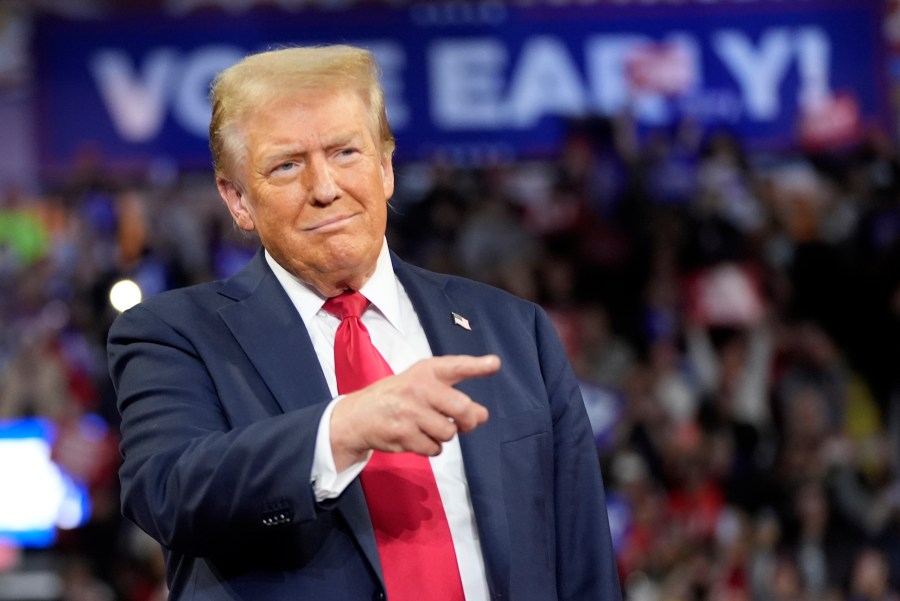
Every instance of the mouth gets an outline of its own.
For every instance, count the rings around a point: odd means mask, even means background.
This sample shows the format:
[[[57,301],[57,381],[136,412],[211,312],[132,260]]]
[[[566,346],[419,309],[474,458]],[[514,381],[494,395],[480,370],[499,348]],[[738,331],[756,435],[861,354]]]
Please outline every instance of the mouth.
[[[303,231],[318,233],[327,233],[341,229],[351,220],[357,215],[353,214],[341,215],[322,220],[303,228]]]

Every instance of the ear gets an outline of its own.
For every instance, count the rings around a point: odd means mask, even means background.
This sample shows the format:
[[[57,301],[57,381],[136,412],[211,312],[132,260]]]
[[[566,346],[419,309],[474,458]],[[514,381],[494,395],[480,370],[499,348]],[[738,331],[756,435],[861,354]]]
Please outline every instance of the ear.
[[[394,173],[392,163],[391,152],[382,152],[381,166],[384,192],[386,201],[392,197],[394,192]]]
[[[249,232],[255,229],[252,212],[249,207],[247,198],[242,189],[238,184],[222,177],[217,178],[217,188],[222,199],[229,211],[236,225],[241,229]]]

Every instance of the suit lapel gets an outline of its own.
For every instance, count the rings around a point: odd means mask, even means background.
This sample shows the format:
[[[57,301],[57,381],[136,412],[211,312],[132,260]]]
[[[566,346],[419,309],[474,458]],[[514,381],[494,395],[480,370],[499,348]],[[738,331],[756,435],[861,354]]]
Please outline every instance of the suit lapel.
[[[282,411],[288,412],[312,403],[330,399],[331,395],[317,356],[302,319],[260,252],[244,270],[225,283],[220,293],[236,302],[221,307],[219,314],[269,388]],[[378,577],[383,581],[374,533],[359,480],[355,480],[343,493],[336,504]]]
[[[243,349],[250,361],[266,383],[284,413],[315,402],[320,402],[331,398],[328,386],[303,321],[260,252],[244,270],[226,283],[220,293],[236,301],[221,308],[219,314]]]
[[[500,440],[497,421],[489,419],[486,423],[469,433],[460,436],[460,443],[466,474],[491,590],[508,591],[509,565],[509,544],[508,527],[504,509],[500,457]],[[481,324],[472,318],[476,313],[465,297],[451,295],[434,275],[410,267],[392,255],[395,272],[410,298],[422,325],[434,355],[482,355],[490,352],[485,343],[482,331],[487,324]],[[487,408],[491,415],[499,415],[497,394],[490,378],[478,378],[459,383],[456,387]],[[454,313],[470,320],[471,331],[454,322]]]

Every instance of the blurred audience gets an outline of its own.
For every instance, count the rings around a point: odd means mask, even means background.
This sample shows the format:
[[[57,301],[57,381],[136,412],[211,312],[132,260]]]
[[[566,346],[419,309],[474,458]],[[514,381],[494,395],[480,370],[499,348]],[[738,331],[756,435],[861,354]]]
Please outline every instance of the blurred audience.
[[[702,131],[693,122],[641,135],[628,119],[576,124],[559,158],[465,168],[440,162],[399,165],[389,233],[392,247],[422,266],[479,278],[542,304],[554,321],[582,384],[598,443],[598,461],[607,467],[610,515],[626,599],[637,601],[898,601],[900,595],[900,371],[895,367],[900,343],[900,160],[883,135],[832,155],[761,155],[748,152],[728,132]],[[62,533],[50,552],[21,551],[23,560],[0,563],[0,572],[14,573],[32,554],[52,556],[65,601],[160,601],[166,597],[157,544],[119,517],[115,473],[116,412],[105,369],[105,331],[114,316],[107,292],[118,279],[131,278],[147,294],[231,274],[254,250],[254,241],[236,234],[220,206],[211,174],[158,171],[126,177],[107,175],[88,153],[65,181],[53,181],[31,196],[9,184],[0,197],[0,274],[8,284],[0,294],[0,418],[42,415],[64,427],[82,415],[95,415],[109,429],[88,466],[67,453],[85,453],[83,443],[56,450],[57,460],[89,484],[95,510],[88,525]]]

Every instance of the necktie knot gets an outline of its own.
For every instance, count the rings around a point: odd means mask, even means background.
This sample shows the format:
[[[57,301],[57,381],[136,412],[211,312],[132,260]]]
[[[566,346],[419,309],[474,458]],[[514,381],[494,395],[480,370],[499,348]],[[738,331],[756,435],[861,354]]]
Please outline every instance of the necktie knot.
[[[368,306],[370,301],[357,291],[348,291],[327,300],[323,307],[326,311],[342,320],[352,317],[359,318]]]

